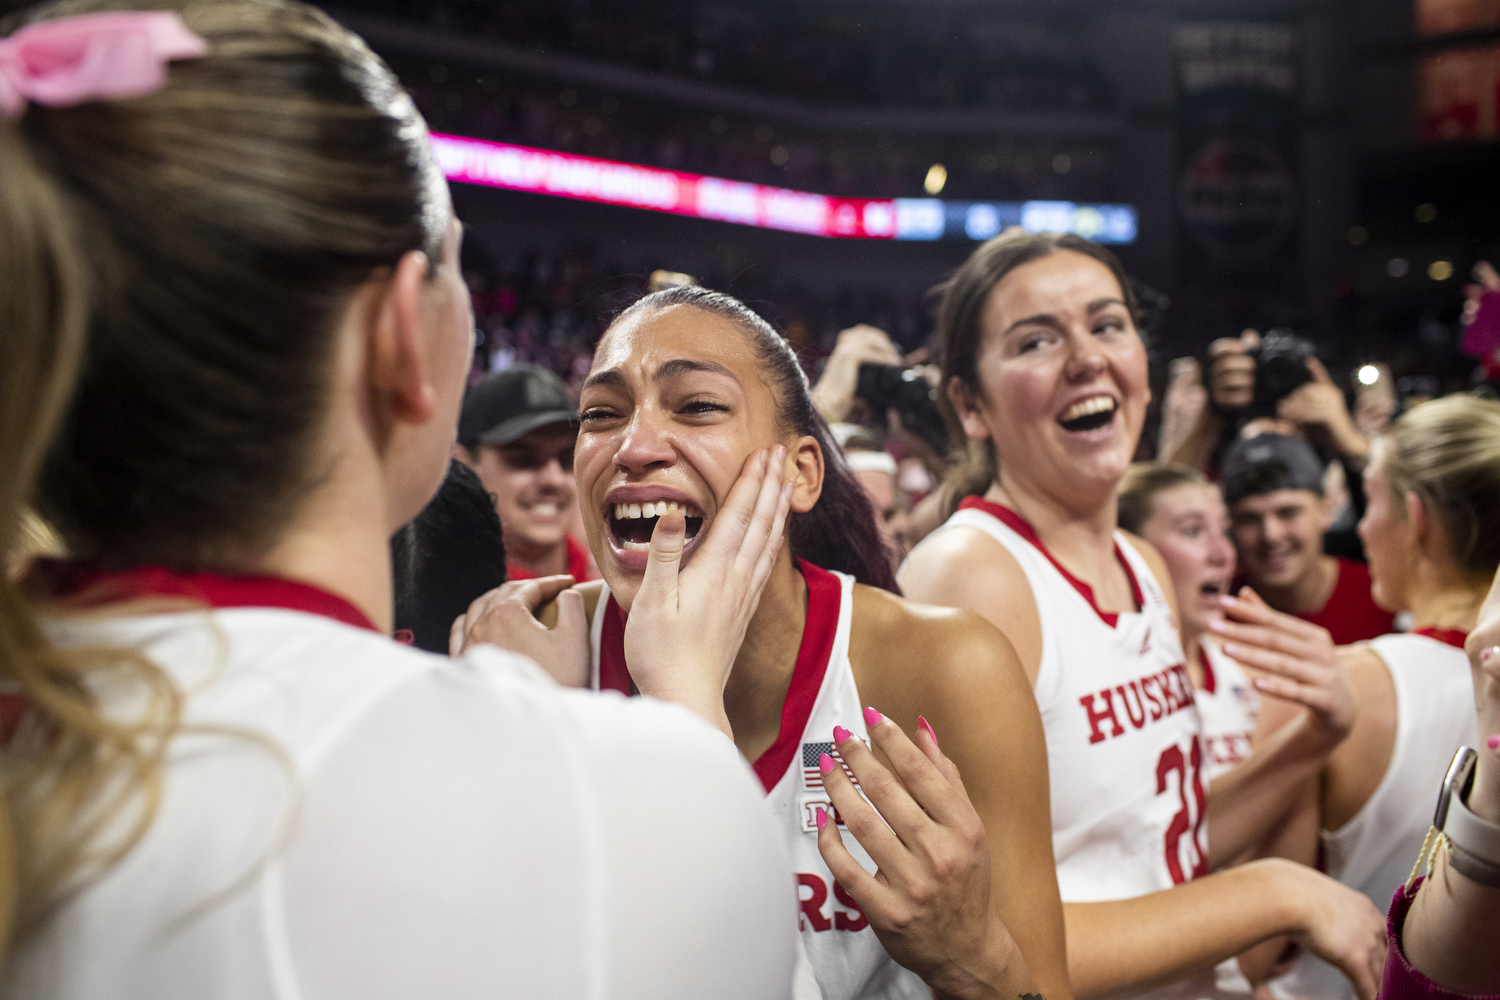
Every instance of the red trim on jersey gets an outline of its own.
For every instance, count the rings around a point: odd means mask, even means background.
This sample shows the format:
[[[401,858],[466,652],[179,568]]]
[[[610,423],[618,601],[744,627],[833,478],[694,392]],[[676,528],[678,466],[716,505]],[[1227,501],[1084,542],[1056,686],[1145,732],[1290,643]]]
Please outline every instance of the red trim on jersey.
[[[753,767],[768,794],[782,778],[793,762],[822,685],[836,636],[840,609],[841,583],[835,575],[803,560],[797,560],[808,590],[807,617],[789,688],[783,704],[777,740],[754,761]],[[625,616],[611,594],[606,603],[600,641],[600,689],[632,694],[633,687],[625,662],[623,646]]]
[[[33,573],[55,597],[74,598],[89,606],[156,597],[182,598],[218,609],[261,607],[303,611],[376,632],[382,631],[359,609],[345,598],[308,584],[275,577],[254,575],[234,576],[211,572],[181,572],[159,566],[141,566],[119,571],[104,570],[89,563],[48,559],[37,561]]]
[[[611,593],[603,611],[605,617],[602,624],[599,657],[599,690],[613,690],[628,696],[636,694],[625,660],[623,645],[625,625],[625,615]]]
[[[577,584],[596,578],[590,571],[590,551],[571,535],[565,535],[564,539],[567,556],[567,573],[573,576]],[[511,581],[537,579],[541,575],[527,569],[507,563],[506,568],[506,580]]]
[[[824,679],[837,631],[841,587],[839,579],[831,573],[803,560],[798,560],[808,591],[806,622],[793,673],[782,711],[780,727],[775,743],[760,755],[753,765],[768,795],[782,778],[794,759]]]
[[[1206,651],[1200,641],[1199,650],[1200,659],[1203,672],[1203,689],[1206,694],[1213,695],[1216,689],[1216,677]]]
[[[1101,610],[1096,602],[1091,585],[1077,578],[1054,557],[1042,542],[1029,522],[1010,509],[981,497],[971,496],[961,502],[959,509],[976,509],[988,514],[1005,524],[1036,548],[1078,592],[1107,626],[1112,628],[1117,627],[1119,614]],[[1127,575],[1136,607],[1144,608],[1143,592],[1129,563],[1116,542],[1113,548],[1117,559]]]
[[[1460,649],[1464,649],[1468,633],[1460,630],[1429,628],[1415,629],[1411,634],[1428,637]]]

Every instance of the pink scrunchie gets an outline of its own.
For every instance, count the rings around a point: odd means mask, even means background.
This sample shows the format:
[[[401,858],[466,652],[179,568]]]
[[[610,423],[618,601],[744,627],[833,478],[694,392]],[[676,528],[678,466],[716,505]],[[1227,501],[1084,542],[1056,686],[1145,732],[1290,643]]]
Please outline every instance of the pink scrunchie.
[[[124,11],[67,17],[31,24],[0,42],[0,117],[19,118],[29,101],[51,107],[68,107],[91,101],[139,97],[157,91],[166,83],[166,64],[172,60],[202,57],[209,50],[205,40],[187,28],[176,13]]]

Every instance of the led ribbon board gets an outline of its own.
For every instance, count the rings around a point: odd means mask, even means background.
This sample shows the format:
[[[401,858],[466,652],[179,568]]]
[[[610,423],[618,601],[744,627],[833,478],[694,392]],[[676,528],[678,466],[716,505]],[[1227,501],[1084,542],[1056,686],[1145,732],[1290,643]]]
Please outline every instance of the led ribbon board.
[[[571,198],[826,237],[916,240],[960,239],[985,240],[1014,225],[1031,232],[1070,232],[1101,243],[1130,244],[1137,238],[1137,213],[1132,205],[1082,205],[1059,201],[999,202],[963,202],[934,199],[850,199],[443,134],[431,136],[436,160],[445,176],[452,181]]]

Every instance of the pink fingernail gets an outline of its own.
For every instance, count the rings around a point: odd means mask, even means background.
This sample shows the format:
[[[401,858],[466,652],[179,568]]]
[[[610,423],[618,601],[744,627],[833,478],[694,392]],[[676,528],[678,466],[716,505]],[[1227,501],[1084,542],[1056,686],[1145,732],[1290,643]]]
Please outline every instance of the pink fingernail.
[[[935,732],[928,721],[923,716],[918,715],[918,724],[919,730],[925,731],[928,737],[936,748],[939,745]]]
[[[816,826],[819,831],[823,829],[827,822],[827,812],[821,807],[816,808]]]
[[[873,727],[879,725],[883,720],[883,716],[876,710],[872,707],[867,707],[863,709],[863,717],[868,727]]]
[[[825,753],[820,755],[818,763],[821,775],[826,775],[834,769],[835,763],[832,757],[829,754]]]
[[[836,744],[842,744],[852,738],[852,732],[841,726],[835,726],[833,732],[834,740]]]
[[[1483,650],[1480,655],[1481,663],[1486,663],[1500,653],[1500,646],[1492,646]]]
[[[1500,748],[1500,734],[1490,736],[1487,742],[1487,746],[1491,749],[1495,749]]]

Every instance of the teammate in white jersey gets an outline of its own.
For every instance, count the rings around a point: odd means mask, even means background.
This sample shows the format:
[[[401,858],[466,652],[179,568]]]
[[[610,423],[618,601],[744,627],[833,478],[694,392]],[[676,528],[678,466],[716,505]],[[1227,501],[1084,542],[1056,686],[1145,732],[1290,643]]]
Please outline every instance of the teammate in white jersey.
[[[738,747],[754,765],[791,851],[800,886],[802,939],[825,999],[925,997],[1068,995],[1062,925],[1048,830],[1046,765],[1040,721],[1015,655],[998,631],[974,614],[911,604],[886,591],[894,579],[868,498],[844,464],[809,399],[806,380],[788,343],[737,300],[693,287],[652,294],[622,314],[602,338],[580,400],[581,428],[575,466],[590,543],[605,582],[580,586],[591,607],[593,664],[580,660],[574,681],[630,693],[646,677],[627,633],[644,607],[722,585],[701,573],[699,563],[715,543],[711,530],[728,515],[723,499],[746,460],[773,445],[792,485],[789,537],[722,687],[721,706]],[[666,532],[681,542],[684,565],[674,594],[662,591],[652,575],[661,569],[646,544]],[[507,599],[498,593],[477,603],[459,631],[510,643],[485,622],[504,616]],[[833,763],[841,758],[858,776],[865,793],[902,837],[897,841]],[[881,763],[888,763],[917,799],[895,786]],[[832,800],[843,823],[819,824]],[[521,635],[542,633],[544,626],[524,620]],[[876,762],[863,739],[882,752]]]
[[[1385,907],[1408,874],[1431,821],[1431,808],[1420,791],[1437,785],[1459,745],[1476,745],[1474,691],[1463,641],[1475,622],[1500,557],[1500,404],[1464,395],[1434,401],[1404,415],[1377,443],[1365,475],[1368,507],[1359,529],[1368,554],[1375,602],[1386,611],[1410,611],[1415,630],[1335,650],[1327,641],[1318,655],[1291,656],[1287,641],[1304,624],[1279,615],[1254,628],[1225,624],[1219,629],[1242,658],[1282,675],[1277,682],[1299,692],[1303,679],[1334,659],[1353,684],[1362,709],[1348,740],[1332,754],[1321,774],[1309,779],[1312,824],[1292,819],[1287,828],[1304,833],[1303,853],[1323,852],[1328,873]],[[1345,997],[1350,991],[1324,962],[1304,956],[1290,975],[1273,981],[1272,990],[1282,996]]]
[[[1146,356],[1129,282],[1111,253],[1074,236],[1004,234],[979,248],[946,285],[938,323],[951,428],[971,459],[951,480],[964,509],[914,550],[899,576],[905,592],[919,600],[976,610],[1007,632],[1031,680],[1047,732],[1055,850],[1068,930],[1070,975],[1076,995],[1088,997],[1171,986],[1172,993],[1213,990],[1208,974],[1215,964],[1277,934],[1288,933],[1341,963],[1372,997],[1385,947],[1381,918],[1369,902],[1309,869],[1273,858],[1212,876],[1207,873],[1241,846],[1216,832],[1226,817],[1237,837],[1256,826],[1230,814],[1247,810],[1274,819],[1279,775],[1266,769],[1245,774],[1228,810],[1208,810],[1200,726],[1159,555],[1116,529],[1115,492],[1136,448],[1149,396]],[[1303,723],[1263,760],[1310,759],[1314,770],[1330,747],[1329,736]]]
[[[743,763],[722,734],[680,708],[563,691],[527,659],[489,649],[455,662],[394,643],[388,537],[432,497],[445,470],[473,345],[472,316],[459,262],[460,234],[420,116],[380,59],[323,13],[297,3],[202,1],[149,12],[119,11],[120,3],[71,2],[31,9],[32,25],[5,39],[0,128],[0,493],[0,550],[10,553],[23,503],[34,502],[77,561],[0,579],[0,673],[24,712],[3,753],[6,796],[0,828],[0,996],[22,1000],[539,998],[788,997],[793,979],[795,907],[785,849]],[[750,566],[706,601],[640,612],[646,660],[686,685],[755,599],[755,558],[774,552],[779,476],[754,472],[724,521],[742,536]]]

